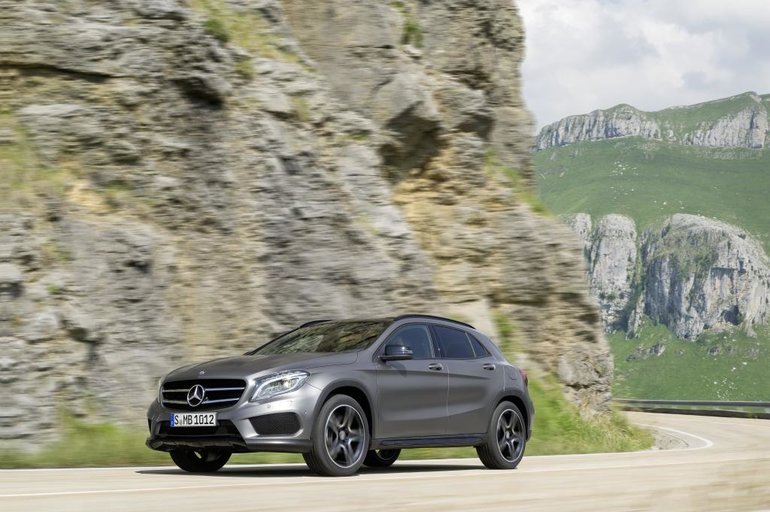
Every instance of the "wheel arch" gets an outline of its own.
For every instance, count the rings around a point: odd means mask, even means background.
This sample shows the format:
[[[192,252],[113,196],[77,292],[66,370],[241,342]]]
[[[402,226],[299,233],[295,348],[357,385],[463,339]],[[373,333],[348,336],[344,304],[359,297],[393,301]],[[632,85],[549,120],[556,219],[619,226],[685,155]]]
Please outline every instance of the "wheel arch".
[[[338,395],[346,395],[352,397],[360,404],[364,411],[368,425],[370,442],[374,437],[374,411],[369,393],[358,383],[350,381],[340,381],[329,385],[324,391],[317,403],[314,411],[313,418],[317,418],[319,412],[322,406],[332,397]]]
[[[527,430],[526,434],[527,440],[530,437],[532,428],[531,422],[532,418],[530,411],[530,409],[524,399],[518,395],[509,393],[501,397],[497,402],[496,407],[500,405],[500,403],[507,401],[512,403],[517,406],[523,417],[525,425]]]

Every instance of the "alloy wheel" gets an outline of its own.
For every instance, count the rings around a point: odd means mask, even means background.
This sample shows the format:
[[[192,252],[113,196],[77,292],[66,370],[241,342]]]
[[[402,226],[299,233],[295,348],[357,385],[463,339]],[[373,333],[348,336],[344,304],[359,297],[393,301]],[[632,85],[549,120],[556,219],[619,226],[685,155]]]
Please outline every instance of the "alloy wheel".
[[[332,410],[327,419],[324,431],[325,446],[329,458],[338,466],[342,468],[349,468],[356,464],[364,454],[365,428],[362,417],[352,405],[343,404]]]
[[[512,462],[518,459],[524,446],[524,442],[523,425],[520,416],[511,409],[505,409],[500,415],[497,424],[496,430],[498,446],[500,453],[507,461]]]

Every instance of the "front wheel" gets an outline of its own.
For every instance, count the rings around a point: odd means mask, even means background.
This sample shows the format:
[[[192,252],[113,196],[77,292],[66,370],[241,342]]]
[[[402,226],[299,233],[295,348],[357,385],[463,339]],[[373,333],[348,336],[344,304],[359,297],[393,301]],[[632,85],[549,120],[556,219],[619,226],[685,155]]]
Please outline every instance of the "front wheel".
[[[346,395],[334,395],[321,408],[312,430],[312,452],[303,454],[307,466],[314,472],[324,476],[349,476],[355,474],[364,462],[369,443],[368,425],[364,411],[356,400]]]
[[[203,449],[201,450],[173,450],[169,453],[173,461],[177,466],[185,471],[192,472],[215,472],[222,468],[230,458],[231,452],[222,450],[212,449]]]
[[[522,414],[516,405],[506,401],[498,405],[491,417],[486,441],[476,448],[479,458],[486,467],[492,469],[513,469],[517,467],[523,456],[526,443],[526,426]]]
[[[367,454],[364,460],[364,465],[375,468],[382,468],[391,466],[398,459],[401,450],[396,449],[385,450],[370,450]]]

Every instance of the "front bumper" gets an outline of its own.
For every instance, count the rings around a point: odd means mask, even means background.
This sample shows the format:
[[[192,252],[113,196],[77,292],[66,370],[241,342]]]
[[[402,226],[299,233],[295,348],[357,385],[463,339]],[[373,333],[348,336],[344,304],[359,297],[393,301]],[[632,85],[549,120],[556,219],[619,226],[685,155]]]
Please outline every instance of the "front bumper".
[[[222,448],[234,452],[248,452],[261,451],[305,453],[310,451],[311,445],[310,435],[313,424],[313,414],[321,392],[307,383],[296,391],[261,402],[249,402],[245,393],[237,405],[217,411],[217,427],[179,427],[173,428],[169,426],[170,414],[175,412],[188,413],[192,411],[181,411],[164,407],[156,401],[148,408],[147,415],[150,434],[145,443],[151,449],[162,451],[186,449]],[[280,425],[276,428],[274,418],[291,419],[288,426],[282,429]]]

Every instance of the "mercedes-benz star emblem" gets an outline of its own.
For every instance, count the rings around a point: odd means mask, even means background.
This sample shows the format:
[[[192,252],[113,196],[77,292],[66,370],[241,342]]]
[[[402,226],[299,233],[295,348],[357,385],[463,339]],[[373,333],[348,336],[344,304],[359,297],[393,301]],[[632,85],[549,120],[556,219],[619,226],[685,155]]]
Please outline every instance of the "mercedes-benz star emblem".
[[[205,397],[205,389],[201,384],[196,384],[188,390],[187,398],[187,402],[189,406],[193,407],[197,407],[204,401]]]

